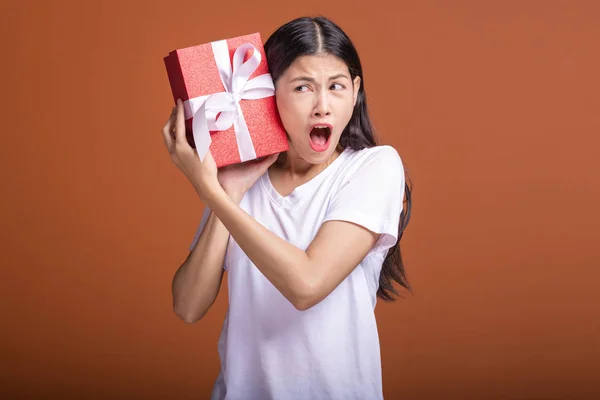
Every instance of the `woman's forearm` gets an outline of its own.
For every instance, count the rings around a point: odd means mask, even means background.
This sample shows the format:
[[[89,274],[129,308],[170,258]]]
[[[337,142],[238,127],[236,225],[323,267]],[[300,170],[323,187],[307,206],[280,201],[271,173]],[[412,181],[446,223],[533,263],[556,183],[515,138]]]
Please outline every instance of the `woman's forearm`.
[[[208,200],[209,206],[217,215],[231,235],[249,258],[265,276],[295,307],[300,308],[313,293],[313,286],[312,268],[310,268],[310,260],[306,252],[293,245],[271,232],[242,209],[222,191],[216,191]]]
[[[192,323],[202,318],[214,302],[219,290],[223,275],[223,264],[229,237],[229,232],[215,214],[211,212],[200,236],[195,246],[185,261],[176,272],[172,283],[173,305],[175,313],[187,323]]]

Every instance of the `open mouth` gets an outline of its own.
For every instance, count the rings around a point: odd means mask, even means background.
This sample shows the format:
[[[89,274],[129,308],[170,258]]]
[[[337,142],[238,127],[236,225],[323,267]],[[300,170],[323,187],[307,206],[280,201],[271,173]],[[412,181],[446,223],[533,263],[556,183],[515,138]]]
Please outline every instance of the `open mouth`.
[[[329,140],[331,136],[331,127],[324,125],[318,125],[313,127],[310,133],[310,137],[311,145],[315,150],[322,150],[328,147]]]

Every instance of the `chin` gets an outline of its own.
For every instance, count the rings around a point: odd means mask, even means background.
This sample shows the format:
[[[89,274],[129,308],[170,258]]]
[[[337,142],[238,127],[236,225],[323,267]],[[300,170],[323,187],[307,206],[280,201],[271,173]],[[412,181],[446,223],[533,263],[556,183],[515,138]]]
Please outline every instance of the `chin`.
[[[310,144],[307,145],[308,149],[307,149],[309,156],[311,159],[310,161],[316,164],[320,164],[329,160],[335,152],[337,147],[337,143],[332,143],[325,151],[319,152],[313,150],[310,146]]]
[[[331,157],[332,152],[331,151],[327,151],[322,153],[316,154],[313,153],[308,161],[316,165],[324,163]]]

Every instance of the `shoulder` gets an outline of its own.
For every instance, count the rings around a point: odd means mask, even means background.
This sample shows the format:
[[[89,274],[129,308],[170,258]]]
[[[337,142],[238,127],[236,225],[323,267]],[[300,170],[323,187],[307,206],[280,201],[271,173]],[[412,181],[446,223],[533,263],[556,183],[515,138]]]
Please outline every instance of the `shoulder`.
[[[350,150],[350,154],[347,161],[349,167],[348,170],[351,170],[355,173],[366,170],[375,173],[379,172],[396,175],[397,174],[404,174],[403,162],[398,152],[393,146],[387,145],[381,145],[354,151]]]

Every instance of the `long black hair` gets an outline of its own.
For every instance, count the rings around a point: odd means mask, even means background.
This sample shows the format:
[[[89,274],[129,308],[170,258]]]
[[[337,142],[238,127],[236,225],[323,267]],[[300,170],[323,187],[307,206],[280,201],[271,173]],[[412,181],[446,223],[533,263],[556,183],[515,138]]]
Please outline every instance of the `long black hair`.
[[[378,145],[374,130],[368,114],[362,67],[358,54],[351,40],[338,25],[324,17],[301,17],[287,23],[276,30],[265,43],[265,53],[272,78],[276,82],[296,58],[307,55],[330,54],[344,61],[348,68],[352,79],[359,75],[361,81],[356,103],[350,120],[340,138],[340,147],[358,150],[373,147]],[[410,219],[411,211],[411,184],[406,178],[405,193],[399,224],[398,241],[388,252],[383,264],[379,280],[378,298],[388,301],[394,301],[394,295],[399,295],[393,285],[393,280],[409,291],[412,290],[407,279],[400,249],[400,240]]]

